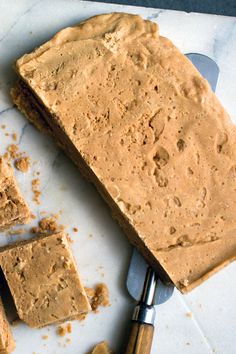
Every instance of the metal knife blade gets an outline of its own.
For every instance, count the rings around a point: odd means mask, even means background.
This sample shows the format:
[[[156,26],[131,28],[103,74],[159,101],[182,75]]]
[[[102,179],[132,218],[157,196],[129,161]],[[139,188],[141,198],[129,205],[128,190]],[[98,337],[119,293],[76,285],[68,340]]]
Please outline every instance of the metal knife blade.
[[[189,53],[185,55],[187,56],[187,57],[193,64],[198,70],[201,74],[209,83],[213,91],[215,92],[219,75],[219,68],[215,61],[207,56],[202,54],[194,53]]]

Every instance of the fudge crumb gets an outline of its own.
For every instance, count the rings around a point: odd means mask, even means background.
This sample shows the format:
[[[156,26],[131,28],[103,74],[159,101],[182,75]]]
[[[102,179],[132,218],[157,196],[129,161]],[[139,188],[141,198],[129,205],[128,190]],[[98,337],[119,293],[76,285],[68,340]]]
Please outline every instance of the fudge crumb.
[[[14,159],[16,159],[22,156],[23,152],[19,152],[19,149],[17,145],[15,144],[10,144],[9,146],[8,144],[7,151],[9,154],[9,158]]]
[[[25,233],[27,231],[23,228],[18,228],[20,229],[11,230],[7,231],[7,235],[11,236],[12,235],[21,235]]]
[[[12,136],[13,141],[17,141],[17,134],[15,133],[13,133]]]
[[[35,234],[43,235],[47,235],[57,233],[64,230],[65,229],[64,225],[58,224],[57,221],[57,216],[56,214],[51,216],[42,218],[38,223],[38,226],[34,227],[32,227],[30,231]]]
[[[68,337],[66,340],[67,343],[70,343],[71,341],[70,337],[69,339]]]
[[[33,179],[31,183],[32,185],[32,191],[34,196],[33,197],[33,201],[37,202],[36,203],[36,204],[40,204],[40,198],[41,192],[39,190],[40,181],[37,177],[36,179]]]
[[[106,307],[110,306],[109,296],[109,292],[107,287],[106,284],[102,283],[95,285],[95,288],[85,288],[86,293],[88,298],[93,312],[97,313],[100,306]]]
[[[78,232],[78,228],[74,227],[73,230],[74,232]]]
[[[67,333],[72,333],[72,326],[70,322],[69,325],[68,323],[66,327],[67,329]]]
[[[43,335],[42,338],[43,340],[47,340],[49,338],[48,335]]]
[[[25,173],[26,171],[27,173],[30,167],[30,158],[28,157],[22,157],[15,160],[15,167],[20,171]]]
[[[191,312],[187,312],[186,315],[187,317],[192,318],[192,313]]]
[[[64,337],[66,334],[71,333],[72,333],[72,326],[70,322],[69,324],[68,324],[64,326],[61,325],[57,327],[57,333],[59,336]]]
[[[64,337],[65,336],[67,332],[65,327],[61,326],[58,326],[57,329],[57,335],[62,336],[60,337]]]
[[[2,129],[5,129],[6,127],[5,123],[4,125],[3,123],[1,126]]]

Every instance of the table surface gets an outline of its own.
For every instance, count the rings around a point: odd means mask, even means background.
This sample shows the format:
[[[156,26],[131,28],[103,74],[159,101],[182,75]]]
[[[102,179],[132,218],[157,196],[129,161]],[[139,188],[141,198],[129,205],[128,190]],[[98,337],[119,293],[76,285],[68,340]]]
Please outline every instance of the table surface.
[[[236,87],[236,18],[170,11],[69,0],[17,0],[0,0],[1,9],[0,17],[0,126],[6,123],[7,129],[0,129],[0,153],[4,153],[7,146],[13,140],[4,133],[17,133],[19,150],[27,152],[32,162],[31,170],[25,174],[15,170],[17,179],[26,198],[33,212],[39,219],[43,213],[56,213],[62,210],[61,222],[65,224],[73,240],[72,248],[76,258],[83,282],[87,287],[104,280],[110,290],[111,307],[100,310],[98,314],[90,314],[84,322],[73,322],[71,335],[61,338],[56,335],[56,327],[52,326],[38,330],[30,329],[22,323],[13,329],[17,344],[16,354],[47,353],[85,353],[97,342],[107,338],[116,353],[124,353],[123,347],[127,337],[128,325],[133,303],[126,291],[125,280],[131,249],[123,233],[111,216],[107,207],[93,187],[83,179],[73,163],[58,149],[53,140],[37,131],[13,106],[8,93],[16,78],[11,65],[15,59],[48,39],[58,30],[69,25],[73,25],[92,15],[114,11],[124,11],[139,14],[158,23],[161,34],[170,38],[184,53],[195,52],[206,54],[215,60],[220,68],[220,76],[216,93],[236,123],[235,91]],[[183,296],[176,290],[170,300],[157,308],[156,332],[154,338],[152,354],[176,354],[180,353],[197,354],[207,354],[211,353],[228,354],[236,353],[235,331],[236,325],[236,279],[235,275],[236,267],[235,263],[224,269],[189,294]],[[41,205],[36,205],[32,200],[31,181],[36,171],[40,172]],[[4,233],[0,234],[0,245],[19,239],[31,237],[28,231],[25,236],[8,236]],[[79,233],[72,232],[72,227],[78,227]],[[48,335],[48,340],[42,340],[42,335]],[[36,224],[37,219],[25,228]],[[66,342],[69,337],[71,342]]]

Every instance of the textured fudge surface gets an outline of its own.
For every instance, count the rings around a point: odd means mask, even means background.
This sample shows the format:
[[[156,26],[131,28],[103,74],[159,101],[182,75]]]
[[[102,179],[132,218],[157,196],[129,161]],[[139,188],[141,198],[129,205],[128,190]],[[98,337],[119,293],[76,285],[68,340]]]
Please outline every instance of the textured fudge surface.
[[[102,342],[96,345],[92,351],[91,350],[91,354],[111,354],[111,352],[108,346],[108,344],[105,340],[104,342]]]
[[[14,350],[15,346],[15,344],[11,331],[9,324],[7,320],[5,312],[1,298],[0,299],[0,354],[6,354],[10,353]]]
[[[41,327],[56,322],[75,318],[82,313],[86,313],[91,309],[83,287],[80,280],[74,259],[68,244],[67,236],[62,233],[47,236],[16,244],[7,248],[0,253],[0,264],[14,300],[19,317],[31,327]]]
[[[25,223],[29,220],[30,214],[29,208],[21,195],[20,191],[15,180],[11,166],[0,157],[0,231],[1,231],[11,226],[19,223],[20,224]]]
[[[197,285],[211,274],[236,258],[236,192],[236,130],[229,117],[205,80],[186,57],[166,38],[159,36],[157,25],[149,21],[145,21],[138,16],[119,13],[94,17],[76,27],[64,29],[53,38],[30,54],[25,55],[16,62],[16,69],[21,79],[21,90],[14,94],[15,101],[28,118],[49,126],[55,136],[81,168],[82,172],[92,180],[105,198],[130,239],[142,252],[156,268],[160,265],[179,289],[184,292]],[[30,103],[20,104],[26,98]],[[29,107],[34,107],[37,114]]]

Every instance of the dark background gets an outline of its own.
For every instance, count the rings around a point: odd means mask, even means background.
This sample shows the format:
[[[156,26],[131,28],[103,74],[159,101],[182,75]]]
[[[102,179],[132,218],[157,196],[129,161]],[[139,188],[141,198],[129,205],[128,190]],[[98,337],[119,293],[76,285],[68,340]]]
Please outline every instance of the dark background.
[[[204,13],[225,15],[232,16],[236,16],[236,0],[92,0],[92,1],[112,3],[116,3],[120,4],[141,6],[158,8],[167,9],[180,10],[188,12],[199,12]]]

